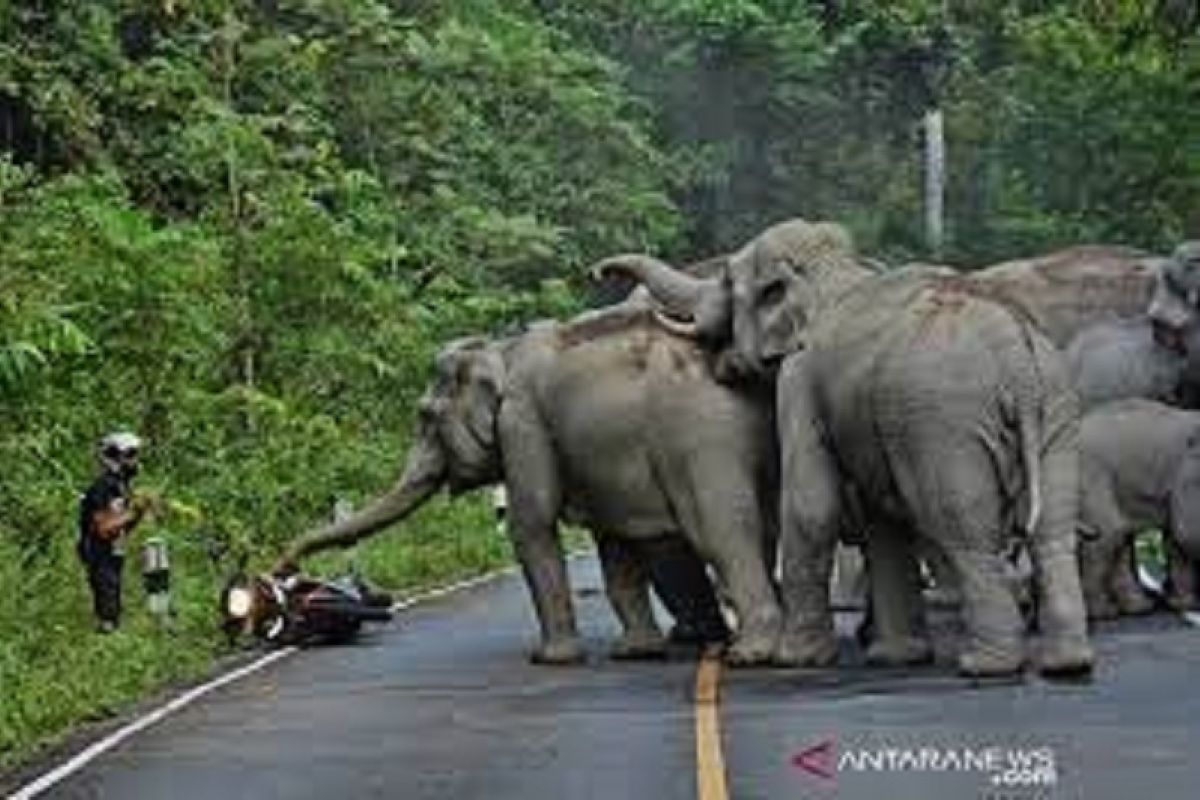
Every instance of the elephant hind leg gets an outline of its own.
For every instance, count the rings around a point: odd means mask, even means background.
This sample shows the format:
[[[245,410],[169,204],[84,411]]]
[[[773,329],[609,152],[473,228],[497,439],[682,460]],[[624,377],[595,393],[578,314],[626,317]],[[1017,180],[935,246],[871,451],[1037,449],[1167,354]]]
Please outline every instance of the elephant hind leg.
[[[915,544],[900,526],[873,521],[867,545],[870,575],[870,606],[873,619],[873,639],[867,648],[867,661],[873,664],[895,666],[925,663],[932,659],[933,653],[925,620],[919,565],[914,552]]]
[[[1090,674],[1095,655],[1088,640],[1086,608],[1083,595],[1077,550],[1076,528],[1080,512],[1080,480],[1077,421],[1070,420],[1061,426],[1043,452],[1041,470],[1043,506],[1041,515],[1031,536],[1030,549],[1038,592],[1040,647],[1039,669],[1044,675],[1073,677]]]
[[[666,642],[655,619],[648,592],[649,576],[646,568],[635,549],[637,545],[609,536],[597,536],[596,541],[606,592],[611,606],[623,629],[622,637],[614,644],[610,654],[613,658],[624,659],[656,658],[666,656]]]
[[[956,576],[962,596],[962,610],[968,639],[959,656],[959,671],[970,676],[1005,675],[1020,672],[1024,666],[1023,621],[1014,595],[1007,581],[1003,553],[1004,532],[1000,488],[988,456],[966,444],[947,452],[944,448],[925,451],[913,447],[908,464],[912,471],[897,474],[900,490],[910,508],[914,510],[919,532],[940,545]]]
[[[1200,596],[1197,592],[1197,563],[1180,546],[1175,535],[1163,536],[1168,575],[1166,601],[1169,607],[1176,611],[1188,611],[1200,608]]]
[[[718,643],[728,640],[730,632],[725,622],[717,596],[705,564],[689,543],[680,535],[672,535],[634,543],[650,576],[655,594],[675,619],[676,624],[671,633],[672,641],[688,644]]]
[[[1138,565],[1134,538],[1130,536],[1122,545],[1115,555],[1109,578],[1109,588],[1119,610],[1122,615],[1142,615],[1151,613],[1155,607],[1155,603],[1142,586],[1138,578]]]
[[[736,450],[705,447],[683,459],[675,459],[662,463],[659,474],[666,486],[679,523],[695,553],[715,570],[717,580],[732,602],[738,623],[731,647],[725,653],[731,665],[746,666],[770,663],[779,634],[780,616],[778,599],[768,576],[764,551],[763,518],[753,470],[745,467],[752,462]],[[702,606],[692,609],[705,617],[720,614],[715,597],[699,597]],[[706,575],[696,575],[696,582],[711,587]]]
[[[974,543],[964,544],[951,550],[950,560],[959,576],[968,641],[958,659],[961,673],[973,676],[1002,675],[1019,672],[1024,666],[1023,626],[1021,615],[1012,592],[1004,579],[1004,560],[1000,554],[989,548]]]

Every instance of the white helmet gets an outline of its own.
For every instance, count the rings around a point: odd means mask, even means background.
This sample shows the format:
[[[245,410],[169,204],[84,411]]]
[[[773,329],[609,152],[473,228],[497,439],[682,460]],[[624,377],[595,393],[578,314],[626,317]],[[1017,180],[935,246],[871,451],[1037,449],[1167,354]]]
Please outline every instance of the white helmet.
[[[121,431],[108,434],[101,439],[98,448],[98,458],[105,469],[110,472],[121,473],[127,470],[129,466],[136,466],[142,443],[141,438],[131,432]]]

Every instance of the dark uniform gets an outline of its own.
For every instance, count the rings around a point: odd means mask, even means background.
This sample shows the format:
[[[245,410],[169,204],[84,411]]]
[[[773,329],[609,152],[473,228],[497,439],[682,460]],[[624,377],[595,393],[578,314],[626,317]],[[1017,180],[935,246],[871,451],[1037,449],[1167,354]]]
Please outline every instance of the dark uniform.
[[[123,512],[128,509],[130,499],[129,484],[112,473],[105,473],[89,487],[80,502],[78,553],[86,568],[93,599],[94,613],[99,621],[117,626],[121,612],[121,586],[124,558],[119,542],[101,537],[95,529],[95,515],[104,510]]]

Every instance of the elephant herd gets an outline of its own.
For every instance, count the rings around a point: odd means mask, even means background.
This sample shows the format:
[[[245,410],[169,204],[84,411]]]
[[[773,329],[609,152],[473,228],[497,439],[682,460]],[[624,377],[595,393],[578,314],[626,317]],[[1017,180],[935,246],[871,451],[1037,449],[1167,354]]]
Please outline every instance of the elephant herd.
[[[675,268],[649,255],[615,255],[592,267],[595,279],[639,284],[625,301],[563,321],[543,321],[505,339],[470,338],[452,342],[438,353],[434,380],[420,402],[417,433],[397,485],[352,517],[304,535],[291,544],[280,563],[291,564],[320,548],[349,545],[405,517],[445,485],[454,494],[502,481],[508,492],[508,530],[542,630],[534,661],[561,664],[582,660],[558,523],[581,523],[596,539],[607,595],[623,629],[614,657],[661,656],[667,643],[653,616],[649,592],[652,585],[690,637],[718,640],[728,634],[707,577],[710,571],[737,620],[725,658],[734,665],[829,666],[838,658],[829,593],[834,551],[839,542],[861,545],[866,557],[872,625],[867,655],[874,664],[913,664],[932,658],[925,621],[921,560],[959,597],[966,634],[957,665],[968,676],[1006,675],[1024,669],[1026,622],[1010,579],[1009,557],[1019,550],[1030,560],[1038,668],[1047,675],[1081,675],[1093,668],[1087,618],[1144,610],[1149,604],[1133,573],[1132,538],[1148,526],[1162,529],[1170,558],[1169,602],[1179,608],[1195,605],[1195,563],[1200,557],[1200,413],[1188,411],[1197,398],[1200,318],[1200,243],[1184,243],[1167,259],[1120,247],[1078,247],[968,273],[929,264],[887,269],[857,253],[849,234],[837,224],[793,219],[768,228],[734,253],[688,268]]]

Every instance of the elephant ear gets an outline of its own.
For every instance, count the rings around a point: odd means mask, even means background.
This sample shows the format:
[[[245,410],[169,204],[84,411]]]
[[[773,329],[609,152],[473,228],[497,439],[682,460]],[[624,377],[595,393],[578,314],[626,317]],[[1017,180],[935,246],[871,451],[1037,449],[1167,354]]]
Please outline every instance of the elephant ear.
[[[758,303],[762,334],[761,353],[763,358],[769,360],[783,357],[802,348],[806,323],[805,302],[801,293],[803,288],[801,281],[791,273],[781,272],[773,281],[766,284],[760,292]]]
[[[458,392],[466,406],[464,410],[467,425],[480,442],[495,443],[498,412],[505,390],[506,370],[504,358],[497,347],[487,344],[472,353],[460,373]]]
[[[1200,428],[1196,428],[1189,436],[1185,445],[1185,450],[1171,487],[1170,498],[1170,525],[1173,533],[1180,542],[1192,542],[1200,544]]]

